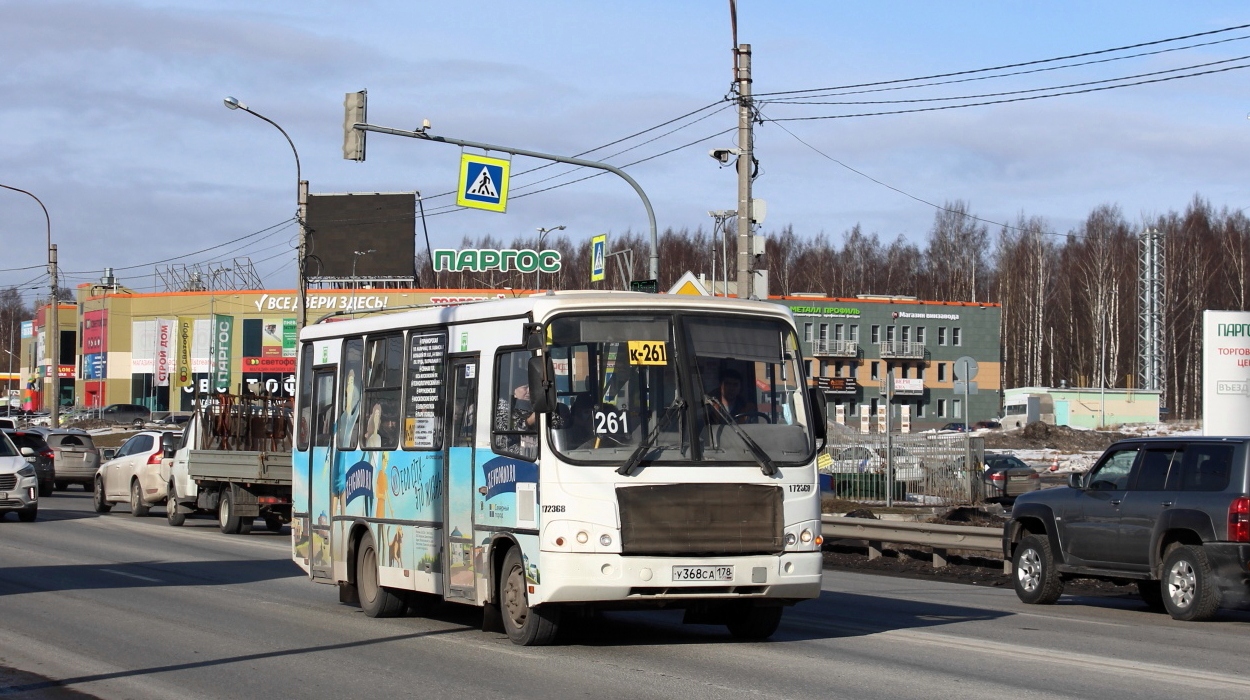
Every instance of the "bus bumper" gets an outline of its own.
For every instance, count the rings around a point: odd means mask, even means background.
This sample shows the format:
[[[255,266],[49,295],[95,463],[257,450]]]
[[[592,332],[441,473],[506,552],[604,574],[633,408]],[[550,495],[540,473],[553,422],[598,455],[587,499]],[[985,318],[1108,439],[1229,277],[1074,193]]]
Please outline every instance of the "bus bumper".
[[[689,557],[626,557],[615,554],[569,553],[542,551],[540,581],[531,594],[531,604],[578,602],[628,602],[733,599],[777,599],[795,601],[816,598],[821,594],[822,552],[793,552],[776,555],[695,558]],[[733,580],[674,581],[674,569],[691,566],[706,567],[733,567]]]

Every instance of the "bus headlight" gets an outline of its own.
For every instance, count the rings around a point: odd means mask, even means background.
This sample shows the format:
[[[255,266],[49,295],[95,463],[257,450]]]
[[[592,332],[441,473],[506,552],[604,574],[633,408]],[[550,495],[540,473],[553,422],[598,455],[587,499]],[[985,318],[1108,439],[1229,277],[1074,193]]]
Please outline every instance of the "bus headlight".
[[[611,546],[612,542],[612,538],[609,534],[605,533],[600,536],[599,541],[601,546],[606,547]]]
[[[589,540],[589,534],[583,530],[578,532],[575,537],[576,541],[580,544],[586,544]]]
[[[795,545],[796,539],[794,533],[787,533],[785,536],[785,545],[788,547]]]
[[[813,537],[811,531],[808,529],[804,529],[801,533],[799,538],[804,544],[811,542]]]

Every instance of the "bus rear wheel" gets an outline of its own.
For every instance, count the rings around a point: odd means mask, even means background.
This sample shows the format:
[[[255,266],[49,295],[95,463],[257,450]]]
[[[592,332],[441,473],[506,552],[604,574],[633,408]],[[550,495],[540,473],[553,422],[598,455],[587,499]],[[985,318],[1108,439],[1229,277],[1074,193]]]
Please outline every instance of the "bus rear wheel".
[[[505,630],[512,643],[523,646],[539,646],[551,644],[558,633],[561,608],[550,604],[533,607],[528,605],[527,583],[520,548],[513,546],[505,557],[499,583],[499,601]]]
[[[407,603],[401,596],[379,584],[377,549],[372,534],[367,532],[363,536],[357,549],[356,578],[356,586],[361,607],[369,617],[395,617],[403,614],[407,607]]]

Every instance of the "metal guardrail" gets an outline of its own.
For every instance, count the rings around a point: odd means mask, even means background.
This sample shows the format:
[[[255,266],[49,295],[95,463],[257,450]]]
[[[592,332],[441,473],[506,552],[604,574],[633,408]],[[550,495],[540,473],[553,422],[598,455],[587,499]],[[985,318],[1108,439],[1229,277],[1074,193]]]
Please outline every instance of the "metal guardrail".
[[[923,545],[933,548],[933,562],[935,569],[947,565],[946,551],[952,549],[987,551],[1002,555],[1002,529],[994,528],[858,518],[829,515],[822,515],[822,534],[826,541],[833,539],[858,539],[868,542],[869,560],[881,557],[881,545],[885,543]],[[1011,561],[1004,561],[1004,573],[1011,573]]]

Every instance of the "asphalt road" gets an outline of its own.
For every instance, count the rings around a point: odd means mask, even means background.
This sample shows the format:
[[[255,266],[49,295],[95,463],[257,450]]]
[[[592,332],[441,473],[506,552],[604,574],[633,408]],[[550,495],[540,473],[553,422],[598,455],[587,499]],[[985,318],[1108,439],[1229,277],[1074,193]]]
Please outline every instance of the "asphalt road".
[[[1055,607],[1025,607],[1010,590],[827,571],[823,597],[788,610],[780,632],[768,643],[736,643],[719,627],[682,625],[677,612],[611,613],[582,622],[552,648],[518,648],[498,633],[480,631],[480,613],[446,605],[431,618],[369,619],[355,607],[340,605],[334,588],[310,583],[287,557],[288,536],[257,532],[244,537],[220,535],[213,520],[190,520],[184,528],[170,528],[157,508],[153,517],[133,519],[121,505],[106,517],[91,513],[89,495],[76,490],[43,501],[39,522],[24,525],[9,514],[0,524],[0,697],[35,698],[417,698],[896,698],[1150,698],[1250,696],[1250,614],[1226,611],[1215,623],[1185,624],[1146,610],[1135,599],[1065,598]]]

